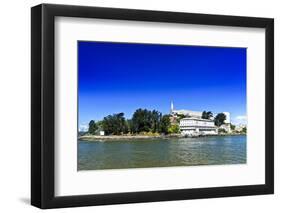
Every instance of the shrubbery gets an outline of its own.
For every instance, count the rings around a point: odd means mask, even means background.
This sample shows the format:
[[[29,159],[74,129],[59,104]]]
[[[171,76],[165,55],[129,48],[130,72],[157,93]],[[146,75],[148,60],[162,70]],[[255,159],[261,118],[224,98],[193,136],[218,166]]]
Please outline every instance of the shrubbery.
[[[150,111],[146,109],[137,109],[133,114],[132,119],[125,119],[124,113],[119,113],[111,115],[106,116],[103,120],[96,123],[92,120],[90,120],[88,133],[95,134],[99,128],[97,124],[99,124],[106,135],[110,135],[133,134],[156,134],[154,135],[173,133],[177,133],[178,131],[177,127],[171,126],[170,119],[170,115],[163,115],[159,112],[155,110]]]

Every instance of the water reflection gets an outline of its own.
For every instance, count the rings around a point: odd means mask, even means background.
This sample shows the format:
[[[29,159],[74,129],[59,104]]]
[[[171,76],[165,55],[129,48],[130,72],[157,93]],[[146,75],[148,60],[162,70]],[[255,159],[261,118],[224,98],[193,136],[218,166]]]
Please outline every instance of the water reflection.
[[[129,140],[120,141],[94,142],[80,141],[78,144],[78,170],[112,169],[129,168],[165,167],[174,166],[208,165],[229,164],[239,164],[246,163],[246,136],[221,136],[217,137],[192,138],[170,139],[150,139],[127,141]]]

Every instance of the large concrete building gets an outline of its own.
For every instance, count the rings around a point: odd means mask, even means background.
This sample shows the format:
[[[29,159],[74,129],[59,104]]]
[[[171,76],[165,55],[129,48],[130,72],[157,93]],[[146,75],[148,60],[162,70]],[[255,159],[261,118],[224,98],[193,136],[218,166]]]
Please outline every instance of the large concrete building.
[[[207,135],[214,135],[218,134],[217,128],[214,123],[214,121],[209,119],[205,119],[199,118],[190,117],[188,118],[184,118],[180,120],[180,125],[179,123],[180,130],[182,135],[192,136]]]
[[[181,133],[184,135],[205,135],[218,134],[218,127],[215,126],[214,121],[214,117],[215,117],[217,113],[216,113],[209,119],[202,119],[202,112],[200,111],[195,111],[183,109],[179,110],[175,110],[173,102],[171,102],[171,105],[170,112],[172,116],[171,120],[177,120],[173,118],[177,118],[180,115],[182,115],[186,118],[182,118],[179,125]],[[225,123],[222,127],[226,132],[230,132],[231,131],[230,126],[230,113],[228,112],[222,112],[225,114],[226,118]]]

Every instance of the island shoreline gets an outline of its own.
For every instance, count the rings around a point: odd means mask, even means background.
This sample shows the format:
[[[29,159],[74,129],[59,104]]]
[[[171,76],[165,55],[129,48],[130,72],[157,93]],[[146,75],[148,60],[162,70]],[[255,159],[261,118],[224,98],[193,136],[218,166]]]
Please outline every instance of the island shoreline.
[[[161,139],[180,138],[193,138],[204,137],[231,136],[238,136],[245,135],[247,134],[243,134],[239,133],[240,134],[234,133],[230,133],[232,134],[225,134],[207,135],[193,136],[193,137],[181,135],[182,134],[164,135],[115,135],[105,136],[93,135],[89,135],[79,136],[78,138],[78,142],[81,141],[111,141],[130,140],[136,140],[155,139]]]

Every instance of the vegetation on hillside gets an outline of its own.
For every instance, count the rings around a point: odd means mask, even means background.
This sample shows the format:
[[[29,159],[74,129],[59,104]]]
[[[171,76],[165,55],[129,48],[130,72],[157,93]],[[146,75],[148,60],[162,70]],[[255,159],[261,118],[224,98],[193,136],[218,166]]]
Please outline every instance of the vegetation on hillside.
[[[164,115],[156,110],[138,109],[133,113],[132,119],[127,119],[124,117],[124,113],[120,113],[109,115],[103,118],[103,120],[97,122],[90,120],[88,134],[97,134],[100,130],[104,131],[106,135],[112,135],[135,134],[154,134],[152,135],[159,134],[170,134],[179,132],[179,127],[175,124],[171,124],[170,119],[170,115]]]
[[[142,109],[140,108],[135,111],[130,119],[126,119],[123,112],[110,115],[103,118],[103,120],[97,121],[91,120],[89,123],[88,134],[94,135],[100,133],[100,131],[104,131],[105,135],[133,135],[137,134],[146,135],[172,134],[176,134],[180,133],[179,123],[181,119],[185,118],[185,115],[178,114],[174,117],[168,114],[162,115],[162,113],[156,110]],[[213,118],[213,113],[210,111],[203,111],[202,116],[203,119],[214,119],[214,122],[217,127],[221,127],[225,122],[227,116],[223,113],[219,113]],[[235,125],[230,124],[230,127],[233,132],[237,132]],[[247,132],[246,127],[238,132],[245,133]],[[225,133],[225,129],[224,131],[223,128],[219,128],[219,133]]]

